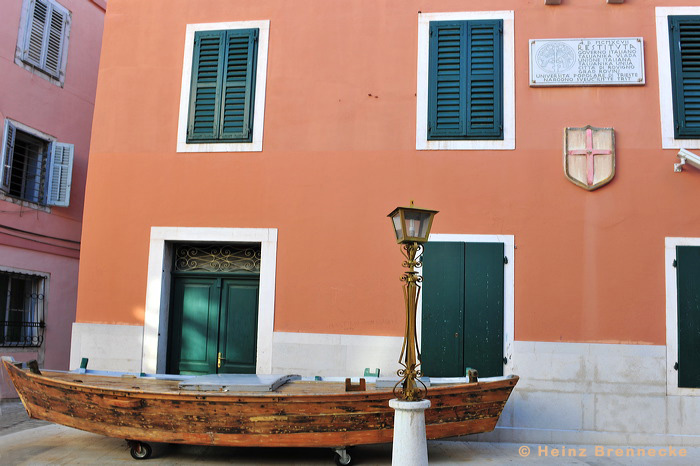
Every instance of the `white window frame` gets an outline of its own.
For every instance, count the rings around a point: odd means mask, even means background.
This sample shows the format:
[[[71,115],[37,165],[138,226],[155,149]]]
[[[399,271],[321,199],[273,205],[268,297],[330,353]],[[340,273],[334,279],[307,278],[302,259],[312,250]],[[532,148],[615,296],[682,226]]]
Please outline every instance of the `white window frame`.
[[[247,152],[262,151],[265,99],[270,20],[262,20],[260,21],[250,21],[192,24],[188,24],[186,29],[180,102],[177,137],[177,152]],[[253,27],[259,29],[255,91],[252,141],[243,143],[187,143],[187,127],[189,110],[195,33],[201,31],[244,29],[252,29]]]
[[[272,341],[274,326],[275,291],[277,244],[277,228],[220,228],[198,227],[151,227],[143,337],[142,371],[149,373],[164,373],[166,369],[167,346],[170,297],[172,242],[188,242],[259,243],[261,247],[260,282],[258,301],[258,313],[256,374],[269,374],[272,370]]]
[[[55,0],[44,0],[49,4],[66,15],[66,23],[62,43],[59,73],[58,78],[52,75],[43,69],[32,64],[23,61],[24,49],[30,29],[29,24],[32,3],[36,0],[23,0],[16,48],[15,53],[15,63],[21,67],[46,80],[60,87],[64,86],[66,70],[68,49],[72,17],[72,13],[66,8],[61,5]]]
[[[700,238],[680,237],[665,237],[665,267],[666,289],[666,394],[668,395],[700,396],[700,388],[678,387],[678,371],[673,367],[678,360],[678,323],[677,290],[677,268],[672,265],[676,259],[676,246],[695,246],[700,247]]]
[[[504,11],[435,13],[418,13],[418,58],[417,81],[416,150],[515,150],[515,90],[514,67],[514,14],[512,10]],[[503,20],[503,140],[427,140],[428,104],[429,74],[429,27],[431,21]]]
[[[513,370],[514,320],[514,288],[515,246],[514,235],[490,235],[468,234],[446,234],[430,233],[428,242],[493,243],[502,243],[504,247],[504,254],[508,259],[508,263],[505,267],[504,274],[504,317],[503,340],[503,354],[507,359],[507,363],[503,367],[504,375],[513,374]],[[416,320],[416,329],[420,348],[422,345],[422,292],[417,305]],[[422,278],[422,269],[418,269],[419,274]]]
[[[668,20],[668,16],[687,15],[700,16],[700,7],[656,7],[656,27],[659,81],[660,117],[663,149],[700,149],[700,139],[675,139],[674,134],[673,92],[672,83]]]

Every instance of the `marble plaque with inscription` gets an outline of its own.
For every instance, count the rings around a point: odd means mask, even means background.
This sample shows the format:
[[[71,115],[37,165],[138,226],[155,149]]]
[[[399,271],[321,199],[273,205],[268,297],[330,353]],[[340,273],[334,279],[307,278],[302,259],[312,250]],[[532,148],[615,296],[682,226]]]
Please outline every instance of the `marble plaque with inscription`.
[[[641,85],[645,84],[643,38],[590,38],[568,39],[530,39],[530,86],[593,86],[616,85]]]

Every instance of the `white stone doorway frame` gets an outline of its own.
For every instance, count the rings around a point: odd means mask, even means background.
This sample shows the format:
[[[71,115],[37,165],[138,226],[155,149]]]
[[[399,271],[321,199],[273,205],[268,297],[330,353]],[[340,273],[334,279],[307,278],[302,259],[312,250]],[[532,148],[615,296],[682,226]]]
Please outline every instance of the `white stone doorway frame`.
[[[142,371],[148,373],[164,373],[166,369],[167,345],[171,279],[172,243],[180,242],[260,243],[261,247],[261,256],[256,367],[257,374],[270,374],[272,366],[272,343],[274,318],[277,236],[277,228],[217,228],[195,227],[151,227],[143,340]]]

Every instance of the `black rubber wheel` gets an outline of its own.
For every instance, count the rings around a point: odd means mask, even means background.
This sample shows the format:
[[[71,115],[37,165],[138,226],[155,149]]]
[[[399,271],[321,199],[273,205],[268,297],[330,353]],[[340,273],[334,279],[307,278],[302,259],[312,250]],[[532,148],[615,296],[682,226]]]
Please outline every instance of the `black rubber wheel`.
[[[147,443],[139,442],[131,447],[130,452],[133,459],[140,460],[144,460],[150,458],[151,454],[152,454],[152,450],[151,446]]]
[[[337,466],[349,466],[353,464],[353,460],[351,456],[346,452],[346,461],[343,461],[343,459],[340,454],[336,453],[335,456],[335,462]]]

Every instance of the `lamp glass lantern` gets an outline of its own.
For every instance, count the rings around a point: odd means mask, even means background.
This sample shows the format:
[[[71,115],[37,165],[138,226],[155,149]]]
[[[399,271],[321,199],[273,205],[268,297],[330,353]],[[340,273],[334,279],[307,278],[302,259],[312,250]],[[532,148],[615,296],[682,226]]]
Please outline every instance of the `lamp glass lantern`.
[[[396,238],[398,244],[419,243],[423,243],[427,242],[434,216],[438,211],[433,210],[416,208],[412,206],[410,207],[398,207],[388,215],[392,220],[395,231]]]

